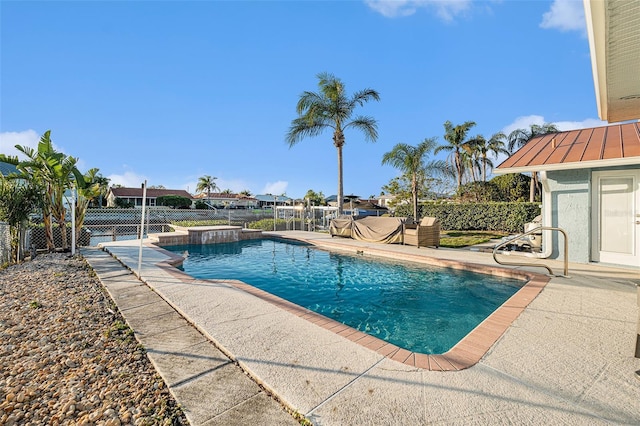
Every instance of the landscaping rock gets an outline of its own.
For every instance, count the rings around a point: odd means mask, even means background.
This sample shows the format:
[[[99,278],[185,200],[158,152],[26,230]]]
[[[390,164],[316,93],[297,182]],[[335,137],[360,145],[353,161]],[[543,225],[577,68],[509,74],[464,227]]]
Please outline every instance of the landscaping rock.
[[[31,261],[7,267],[0,271],[0,424],[39,425],[43,424],[150,425],[171,425],[188,424],[187,420],[114,304],[91,269],[81,257],[64,254],[44,254]]]

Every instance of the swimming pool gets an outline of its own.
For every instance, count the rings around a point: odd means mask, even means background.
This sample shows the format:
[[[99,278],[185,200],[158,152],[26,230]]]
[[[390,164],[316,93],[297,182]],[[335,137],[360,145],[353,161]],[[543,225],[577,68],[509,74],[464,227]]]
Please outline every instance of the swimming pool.
[[[183,270],[191,276],[204,279],[237,279],[366,333],[411,351],[426,354],[445,353],[524,285],[524,281],[412,263],[393,262],[368,257],[347,255],[320,250],[311,245],[270,239],[262,239],[209,245],[182,245],[163,248],[176,253],[189,253],[182,266]]]

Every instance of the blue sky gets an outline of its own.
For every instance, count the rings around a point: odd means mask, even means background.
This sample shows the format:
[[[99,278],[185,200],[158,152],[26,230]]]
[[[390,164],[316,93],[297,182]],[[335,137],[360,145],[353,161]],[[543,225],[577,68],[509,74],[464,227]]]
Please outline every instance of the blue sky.
[[[377,143],[366,142],[360,132],[347,132],[344,150],[344,191],[366,197],[375,194],[399,172],[381,164],[381,157],[397,143],[419,144],[424,138],[435,137],[443,144],[443,123],[477,122],[470,135],[485,135],[554,121],[563,130],[604,125],[598,118],[582,0],[528,1],[351,1],[106,1],[36,2],[0,1],[0,153],[16,155],[14,144],[36,146],[40,135],[49,129],[56,149],[78,158],[81,171],[96,167],[115,184],[138,186],[146,179],[149,184],[194,191],[199,177],[213,175],[222,189],[302,196],[310,189],[329,195],[337,193],[337,155],[329,131],[290,147],[284,142],[301,92],[317,90],[317,73],[328,72],[342,79],[349,94],[368,87],[377,90],[382,98],[357,110],[378,120],[379,137]]]

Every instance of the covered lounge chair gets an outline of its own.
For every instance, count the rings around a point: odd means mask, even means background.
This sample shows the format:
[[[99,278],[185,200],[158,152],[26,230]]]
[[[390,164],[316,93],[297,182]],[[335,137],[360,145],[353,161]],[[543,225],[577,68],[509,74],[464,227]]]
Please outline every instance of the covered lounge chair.
[[[440,223],[438,219],[434,217],[424,217],[419,224],[405,224],[403,230],[403,240],[405,245],[413,245],[418,247],[427,247],[432,246],[438,248],[440,244]]]

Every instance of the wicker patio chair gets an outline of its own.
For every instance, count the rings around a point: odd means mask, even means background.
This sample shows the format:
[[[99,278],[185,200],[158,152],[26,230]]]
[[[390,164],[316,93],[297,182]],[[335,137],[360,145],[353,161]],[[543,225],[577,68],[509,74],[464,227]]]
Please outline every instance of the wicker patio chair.
[[[403,243],[406,245],[413,245],[418,247],[426,247],[433,246],[438,249],[440,242],[440,223],[438,219],[434,217],[424,217],[419,224],[405,224],[403,230]]]

